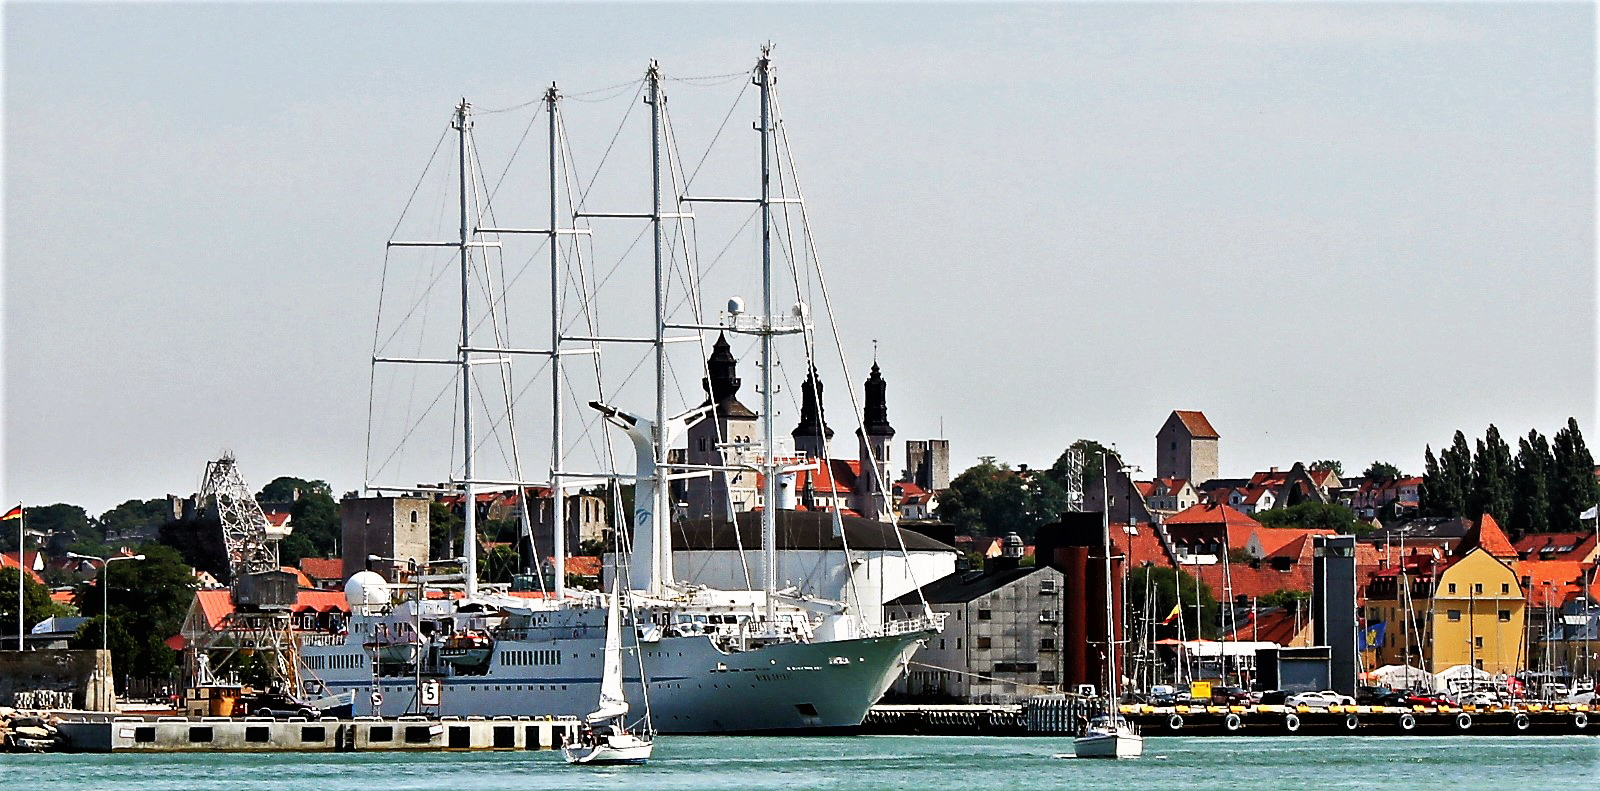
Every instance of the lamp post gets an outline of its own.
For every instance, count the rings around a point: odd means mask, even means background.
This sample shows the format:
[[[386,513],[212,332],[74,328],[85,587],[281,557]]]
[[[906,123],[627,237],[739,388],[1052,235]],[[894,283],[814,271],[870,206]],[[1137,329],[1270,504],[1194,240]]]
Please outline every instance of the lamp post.
[[[102,619],[102,651],[108,651],[108,632],[109,612],[108,603],[109,577],[108,568],[109,562],[129,560],[145,560],[145,555],[141,554],[130,556],[115,556],[107,558],[103,558],[72,552],[67,552],[69,557],[83,560],[87,562],[100,562],[102,569],[102,579],[99,586],[101,587],[103,596]]]

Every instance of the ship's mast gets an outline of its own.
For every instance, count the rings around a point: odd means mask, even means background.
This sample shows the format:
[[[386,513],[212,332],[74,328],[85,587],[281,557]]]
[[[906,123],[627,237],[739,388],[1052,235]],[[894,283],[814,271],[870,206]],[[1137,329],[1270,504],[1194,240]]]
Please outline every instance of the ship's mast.
[[[463,99],[458,105],[454,127],[458,133],[460,234],[459,245],[461,284],[461,339],[458,353],[461,378],[463,449],[464,572],[465,594],[469,600],[477,593],[477,545],[471,396],[472,392],[471,325],[469,310],[470,276],[470,220],[468,210],[468,137],[470,126],[470,104]]]
[[[558,603],[565,599],[565,513],[561,474],[563,438],[562,431],[563,416],[561,342],[562,296],[558,250],[557,100],[560,96],[553,82],[545,94],[549,131],[549,238],[551,305],[551,351],[550,355],[552,404],[550,479],[552,507],[553,590]],[[538,565],[538,555],[530,531],[529,548],[533,564]],[[519,492],[525,520],[528,508],[526,488]]]
[[[755,83],[760,87],[760,117],[759,126],[761,158],[762,268],[762,319],[764,326],[761,336],[761,375],[762,415],[764,422],[764,438],[760,463],[763,475],[762,539],[766,617],[769,624],[776,621],[776,557],[777,477],[779,470],[775,455],[775,428],[772,378],[773,356],[773,311],[771,265],[771,211],[770,178],[771,164],[770,83],[770,46],[764,47],[756,68]]]
[[[1106,683],[1107,713],[1114,721],[1118,705],[1117,683],[1117,644],[1115,632],[1116,610],[1114,603],[1112,548],[1110,528],[1108,486],[1109,473],[1108,466],[1109,457],[1102,451],[1102,504],[1106,506],[1102,508],[1105,610],[1106,614]]]
[[[666,341],[665,336],[667,318],[661,201],[662,164],[661,151],[661,111],[660,70],[653,60],[647,74],[649,103],[651,107],[652,204],[651,221],[653,236],[655,320],[653,344],[655,375],[654,447],[655,461],[652,472],[655,483],[652,526],[654,560],[651,564],[650,590],[654,595],[663,596],[672,578],[669,499],[666,461],[668,436],[666,413],[667,383]]]

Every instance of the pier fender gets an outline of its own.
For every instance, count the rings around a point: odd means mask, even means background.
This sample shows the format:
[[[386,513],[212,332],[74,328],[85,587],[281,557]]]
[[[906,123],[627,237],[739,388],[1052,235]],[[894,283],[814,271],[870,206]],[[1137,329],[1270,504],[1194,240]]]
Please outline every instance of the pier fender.
[[[1409,712],[1399,715],[1398,725],[1401,731],[1408,732],[1415,730],[1417,724],[1417,720],[1414,714]]]
[[[1358,730],[1360,724],[1359,719],[1356,714],[1348,714],[1344,720],[1344,730],[1353,732]]]
[[[1579,711],[1574,714],[1572,721],[1573,727],[1577,730],[1585,730],[1588,724],[1588,717],[1586,712]]]
[[[1301,721],[1298,714],[1290,713],[1285,715],[1283,723],[1284,730],[1289,733],[1294,733],[1299,731],[1301,727]]]
[[[1531,721],[1527,714],[1522,712],[1518,712],[1513,719],[1513,727],[1518,731],[1527,731],[1531,725]]]
[[[1229,713],[1223,719],[1223,726],[1226,731],[1231,732],[1238,732],[1242,727],[1242,718],[1236,713]]]
[[[1454,724],[1457,730],[1464,732],[1469,730],[1472,725],[1472,718],[1470,714],[1466,712],[1459,712],[1454,719]]]
[[[1173,713],[1168,719],[1166,724],[1168,729],[1174,731],[1181,731],[1184,725],[1184,720],[1181,714]]]

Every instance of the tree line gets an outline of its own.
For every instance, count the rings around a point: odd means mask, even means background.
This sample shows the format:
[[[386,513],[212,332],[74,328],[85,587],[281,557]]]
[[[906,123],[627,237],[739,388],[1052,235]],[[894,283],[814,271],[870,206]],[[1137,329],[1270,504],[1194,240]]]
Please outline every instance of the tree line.
[[[1452,442],[1435,454],[1430,444],[1425,451],[1425,470],[1420,491],[1420,510],[1424,516],[1479,518],[1487,512],[1514,534],[1579,531],[1581,514],[1600,502],[1600,481],[1596,480],[1594,460],[1585,443],[1575,419],[1571,419],[1549,440],[1535,429],[1518,438],[1516,454],[1494,424],[1489,425],[1483,437],[1470,446],[1462,431],[1455,431]]]

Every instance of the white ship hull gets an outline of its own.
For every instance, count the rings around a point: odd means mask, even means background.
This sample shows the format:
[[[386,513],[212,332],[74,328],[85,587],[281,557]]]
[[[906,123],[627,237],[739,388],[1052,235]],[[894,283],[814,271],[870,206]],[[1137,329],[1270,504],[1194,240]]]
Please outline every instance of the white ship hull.
[[[757,733],[858,727],[869,709],[895,680],[928,631],[816,643],[780,643],[731,654],[719,650],[708,636],[667,637],[640,645],[654,728],[663,733]],[[558,639],[498,639],[487,671],[480,675],[423,676],[440,682],[438,706],[418,707],[415,672],[399,666],[376,678],[382,702],[374,709],[372,666],[359,663],[359,645],[305,646],[301,652],[301,681],[319,681],[332,693],[355,692],[357,712],[393,716],[420,711],[447,716],[584,716],[592,708],[599,692],[603,631],[581,627]],[[629,698],[643,699],[637,661],[627,658],[623,682]],[[330,656],[344,657],[341,663],[328,662]],[[330,664],[357,665],[331,669]]]
[[[604,765],[633,764],[643,764],[650,758],[653,750],[653,742],[642,740],[630,734],[610,736],[602,743],[583,745],[568,745],[563,747],[563,753],[567,762],[571,764]]]
[[[1100,729],[1092,729],[1084,736],[1073,739],[1074,753],[1077,758],[1136,758],[1142,755],[1143,737],[1125,725],[1120,727]]]

